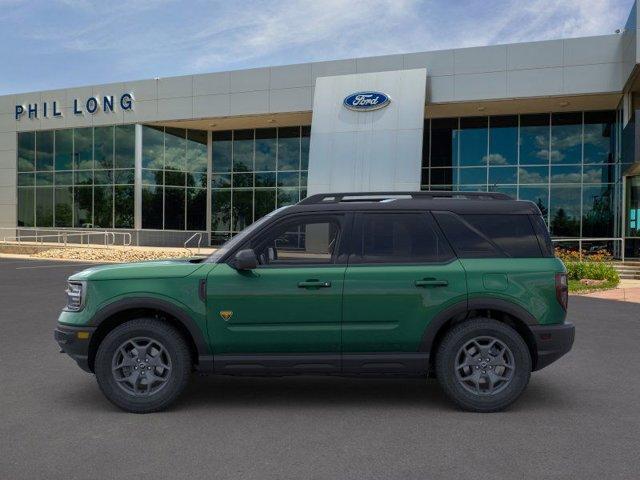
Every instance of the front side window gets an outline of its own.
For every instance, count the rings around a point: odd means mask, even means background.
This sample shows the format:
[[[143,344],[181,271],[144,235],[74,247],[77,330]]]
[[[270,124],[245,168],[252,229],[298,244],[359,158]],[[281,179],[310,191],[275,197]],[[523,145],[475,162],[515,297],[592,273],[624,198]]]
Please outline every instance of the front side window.
[[[270,230],[267,234],[251,242],[247,248],[253,248],[256,254],[260,265],[271,266],[333,264],[336,256],[340,230],[339,218],[313,217],[286,221]]]
[[[449,260],[453,257],[452,251],[444,239],[436,229],[430,216],[425,213],[369,213],[358,216],[354,230],[354,253],[349,263],[437,263]]]

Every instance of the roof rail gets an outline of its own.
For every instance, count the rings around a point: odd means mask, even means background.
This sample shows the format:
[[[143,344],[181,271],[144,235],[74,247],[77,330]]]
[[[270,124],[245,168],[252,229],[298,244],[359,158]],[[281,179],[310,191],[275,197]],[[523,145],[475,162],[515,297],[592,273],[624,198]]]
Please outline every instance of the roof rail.
[[[393,192],[351,192],[335,193],[315,194],[304,199],[299,202],[300,205],[331,203],[369,201],[380,201],[397,198],[409,197],[413,199],[435,199],[439,198],[458,199],[504,200],[512,200],[512,198],[504,193],[486,192],[465,192],[443,191],[423,191],[415,192],[395,191]]]

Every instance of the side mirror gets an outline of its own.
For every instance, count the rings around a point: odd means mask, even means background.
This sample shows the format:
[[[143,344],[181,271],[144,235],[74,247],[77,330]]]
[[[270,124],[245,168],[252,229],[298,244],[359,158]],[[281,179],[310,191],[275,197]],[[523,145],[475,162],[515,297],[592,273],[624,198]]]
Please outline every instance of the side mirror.
[[[257,257],[253,249],[245,249],[237,252],[235,256],[235,260],[234,265],[237,270],[252,270],[258,267],[258,262]]]

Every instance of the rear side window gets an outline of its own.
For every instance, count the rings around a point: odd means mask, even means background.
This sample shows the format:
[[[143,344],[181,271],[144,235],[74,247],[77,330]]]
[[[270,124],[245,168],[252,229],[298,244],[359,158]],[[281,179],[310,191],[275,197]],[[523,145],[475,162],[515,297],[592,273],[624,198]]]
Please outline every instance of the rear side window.
[[[497,258],[506,256],[503,252],[481,232],[473,227],[457,215],[450,212],[433,212],[437,221],[459,258]]]
[[[495,215],[482,214],[478,215],[463,215],[463,219],[491,240],[507,255],[514,258],[536,258],[541,256],[541,252],[538,240],[528,215]]]
[[[447,261],[453,258],[453,252],[434,224],[432,219],[427,213],[366,213],[358,216],[354,228],[354,253],[349,263],[438,263]]]
[[[476,258],[499,257],[524,258],[540,258],[542,254],[536,233],[528,215],[508,215],[480,214],[455,215],[448,212],[439,214],[438,220],[448,238],[461,258]]]
[[[538,242],[542,251],[542,255],[545,257],[555,257],[553,246],[546,223],[541,215],[532,215],[528,218],[530,218],[535,231],[538,238]]]

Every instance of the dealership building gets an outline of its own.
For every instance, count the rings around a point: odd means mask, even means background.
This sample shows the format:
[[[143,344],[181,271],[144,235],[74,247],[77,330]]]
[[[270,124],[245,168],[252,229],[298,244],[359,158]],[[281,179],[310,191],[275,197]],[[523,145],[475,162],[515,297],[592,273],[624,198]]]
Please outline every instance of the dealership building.
[[[556,242],[588,249],[606,247],[619,256],[640,257],[640,155],[635,113],[640,106],[640,52],[637,11],[635,5],[624,28],[610,35],[370,57],[145,80],[0,96],[0,239],[30,232],[107,231],[130,233],[135,245],[179,245],[199,231],[205,244],[216,245],[274,209],[297,201],[312,193],[347,191],[497,191],[538,204]]]

